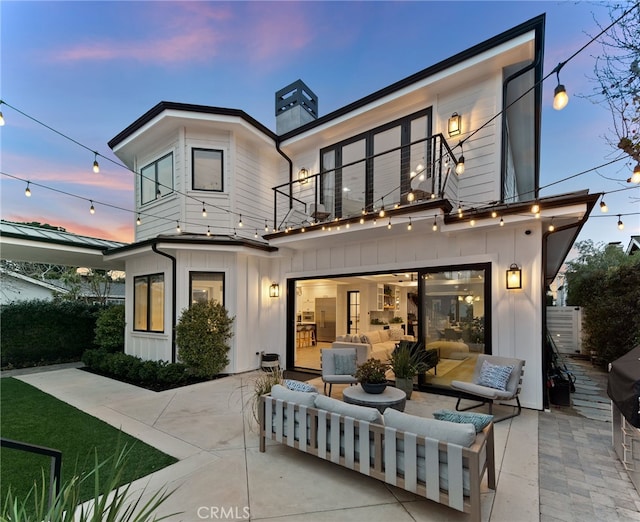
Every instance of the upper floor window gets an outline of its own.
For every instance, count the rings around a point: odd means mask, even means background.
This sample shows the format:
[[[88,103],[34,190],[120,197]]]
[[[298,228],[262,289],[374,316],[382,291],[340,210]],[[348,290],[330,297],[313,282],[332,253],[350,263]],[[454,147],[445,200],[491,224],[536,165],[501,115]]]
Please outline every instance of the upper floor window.
[[[154,274],[134,277],[134,330],[138,331],[157,332],[164,332],[164,274]]]
[[[223,191],[223,150],[192,148],[192,186],[193,190],[215,191]]]
[[[173,191],[173,154],[170,153],[146,166],[141,169],[141,204],[149,203]]]

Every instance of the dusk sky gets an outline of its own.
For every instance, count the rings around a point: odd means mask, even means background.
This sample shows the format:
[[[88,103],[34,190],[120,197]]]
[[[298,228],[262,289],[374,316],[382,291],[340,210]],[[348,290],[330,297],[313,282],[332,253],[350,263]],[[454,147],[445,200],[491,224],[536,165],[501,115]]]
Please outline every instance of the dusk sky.
[[[104,203],[134,211],[133,173],[102,158],[100,174],[92,173],[93,151],[119,162],[106,143],[161,100],[240,109],[275,131],[274,93],[300,78],[318,95],[320,116],[333,111],[536,16],[546,12],[545,75],[598,34],[610,21],[605,4],[578,2],[179,2],[168,1],[68,2],[2,1],[1,6],[1,110],[7,125],[1,128],[1,218],[13,221],[37,221],[63,227],[73,233],[131,242],[136,214],[108,207]],[[611,192],[631,186],[626,182],[635,164],[625,159],[562,183],[552,184],[622,156],[604,138],[613,126],[609,111],[583,97],[594,91],[593,66],[602,48],[595,42],[566,64],[559,75],[571,98],[564,111],[552,110],[555,75],[544,82],[540,184],[543,196],[586,189],[592,193]],[[604,195],[610,212],[602,215],[597,204],[578,239],[628,244],[630,236],[640,234],[639,185],[634,188]],[[31,182],[32,198],[24,197],[27,180]],[[617,230],[618,214],[623,214],[624,231]],[[88,199],[95,201],[96,213],[90,216]],[[21,112],[49,127],[34,122]]]

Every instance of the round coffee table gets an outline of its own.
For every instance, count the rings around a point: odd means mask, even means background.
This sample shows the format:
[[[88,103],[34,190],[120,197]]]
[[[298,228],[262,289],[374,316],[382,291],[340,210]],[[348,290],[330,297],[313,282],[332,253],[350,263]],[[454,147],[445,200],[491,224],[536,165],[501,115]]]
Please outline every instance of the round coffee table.
[[[389,386],[380,394],[374,394],[366,393],[359,384],[358,385],[346,387],[343,392],[343,401],[346,403],[377,408],[382,414],[386,408],[390,407],[399,411],[404,411],[406,400],[406,396],[405,392],[397,388]]]

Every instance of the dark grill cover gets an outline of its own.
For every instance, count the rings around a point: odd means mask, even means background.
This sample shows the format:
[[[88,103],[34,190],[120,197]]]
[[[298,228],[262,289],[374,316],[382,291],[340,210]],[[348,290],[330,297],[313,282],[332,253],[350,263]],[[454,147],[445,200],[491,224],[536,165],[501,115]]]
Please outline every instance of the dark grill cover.
[[[611,369],[608,375],[608,379],[607,394],[616,405],[627,421],[636,428],[640,428],[640,344],[628,353],[619,358],[611,364]]]

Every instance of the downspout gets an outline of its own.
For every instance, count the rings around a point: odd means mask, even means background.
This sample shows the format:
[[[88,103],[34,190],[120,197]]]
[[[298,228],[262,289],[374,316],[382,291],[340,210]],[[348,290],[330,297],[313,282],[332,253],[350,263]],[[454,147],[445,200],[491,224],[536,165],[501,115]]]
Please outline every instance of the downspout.
[[[156,241],[151,245],[153,252],[170,259],[172,264],[172,304],[171,315],[172,319],[171,336],[171,362],[176,363],[176,317],[177,295],[177,283],[176,279],[177,273],[177,262],[176,258],[162,251],[158,250]]]

